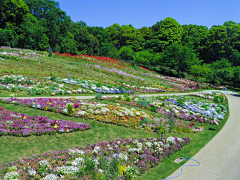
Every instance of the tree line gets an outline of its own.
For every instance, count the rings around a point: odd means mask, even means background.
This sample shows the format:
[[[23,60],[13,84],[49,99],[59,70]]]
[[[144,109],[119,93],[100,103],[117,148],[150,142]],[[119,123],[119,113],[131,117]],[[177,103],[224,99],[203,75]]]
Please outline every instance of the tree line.
[[[120,25],[116,23],[106,28],[89,26],[84,21],[73,22],[69,16],[59,7],[59,3],[53,0],[0,0],[0,46],[6,46],[32,49],[65,53],[78,54],[85,54],[110,57],[129,61],[133,64],[139,64],[150,68],[154,70],[160,70],[170,74],[170,69],[176,69],[178,76],[184,76],[184,72],[192,74],[198,80],[204,78],[211,82],[219,79],[221,84],[224,81],[234,81],[236,85],[240,83],[240,24],[232,21],[225,22],[223,25],[215,25],[210,28],[200,25],[180,25],[175,19],[168,17],[149,27],[136,28],[131,25]]]

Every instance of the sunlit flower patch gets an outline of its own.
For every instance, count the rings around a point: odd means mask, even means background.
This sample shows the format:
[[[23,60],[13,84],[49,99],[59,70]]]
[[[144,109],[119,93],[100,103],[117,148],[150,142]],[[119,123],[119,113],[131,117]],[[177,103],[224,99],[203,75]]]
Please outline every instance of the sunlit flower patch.
[[[128,88],[114,87],[100,83],[95,81],[85,80],[70,78],[62,78],[51,76],[53,77],[45,77],[45,78],[53,80],[60,82],[63,82],[67,84],[76,85],[85,89],[86,89],[97,92],[97,93],[106,94],[119,94],[126,93],[133,94],[134,92],[134,91]]]
[[[22,92],[29,95],[50,95],[54,96],[54,95],[75,94],[89,94],[93,93],[93,91],[89,89],[78,87],[71,86],[67,86],[63,83],[59,83],[53,82],[50,80],[41,81],[39,80],[27,78],[21,75],[16,76],[14,75],[6,75],[1,78],[0,79],[0,90],[6,90],[12,92]]]
[[[106,123],[109,123],[121,126],[130,127],[134,129],[138,130],[142,129],[151,132],[155,132],[163,134],[170,132],[183,132],[188,133],[192,132],[192,131],[189,125],[180,120],[179,116],[175,117],[173,113],[168,113],[165,111],[159,113],[165,114],[159,118],[154,117],[146,112],[137,110],[133,108],[129,109],[125,107],[103,104],[92,101],[86,100],[82,100],[58,98],[46,98],[24,99],[11,98],[1,101],[5,102],[32,108],[56,112],[66,115],[78,117],[84,119],[88,119]]]
[[[166,138],[136,139],[128,139],[130,140],[121,139],[111,142],[103,142],[96,144],[92,144],[88,146],[75,148],[62,151],[56,151],[38,156],[34,154],[31,158],[27,158],[1,165],[0,172],[0,179],[41,179],[45,180],[72,179],[133,179],[144,173],[151,168],[156,166],[167,158],[173,153],[182,149],[182,147],[190,143],[192,141],[187,137],[184,138],[172,137]]]
[[[8,135],[19,136],[25,136],[23,137],[34,135],[54,134],[55,133],[66,133],[76,131],[81,131],[89,129],[91,126],[91,124],[86,124],[78,122],[74,122],[63,120],[56,120],[48,119],[47,117],[35,116],[29,116],[15,112],[11,112],[0,107],[0,136]]]
[[[189,95],[194,96],[195,96],[203,98],[214,101],[218,103],[226,103],[226,99],[225,101],[226,98],[224,94],[220,92],[216,91],[218,92],[207,93],[191,94]]]
[[[214,119],[220,122],[224,118],[226,111],[227,113],[227,108],[223,104],[215,103],[213,101],[205,99],[201,99],[190,96],[162,96],[144,97],[126,96],[128,97],[120,96],[115,97],[103,97],[104,100],[114,101],[119,102],[130,105],[139,107],[163,114],[169,114],[177,118],[182,119],[188,121],[205,122],[212,123]],[[216,95],[215,98],[216,100]]]

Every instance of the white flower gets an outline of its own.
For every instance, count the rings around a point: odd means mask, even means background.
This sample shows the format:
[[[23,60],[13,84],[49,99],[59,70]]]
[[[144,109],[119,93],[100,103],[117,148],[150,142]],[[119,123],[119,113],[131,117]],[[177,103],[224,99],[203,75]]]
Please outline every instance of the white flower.
[[[137,147],[142,148],[143,144],[139,142],[137,143]]]
[[[100,169],[97,171],[101,174],[103,174],[104,170]]]
[[[56,167],[58,168],[56,169],[58,173],[65,174],[78,173],[79,172],[79,168],[74,166],[64,166],[60,167]]]
[[[153,144],[150,142],[146,142],[145,145],[146,145],[150,148],[151,148]]]
[[[46,166],[50,163],[45,159],[41,161],[38,163],[42,166]]]
[[[44,178],[42,179],[47,180],[57,180],[58,178],[58,176],[54,174],[49,174]]]
[[[78,163],[74,161],[70,164],[72,164],[72,166],[77,166],[78,164]]]
[[[177,138],[177,140],[182,142],[185,141],[181,138]]]
[[[11,172],[9,172],[5,174],[4,179],[5,180],[11,180],[18,179],[19,173],[15,171]]]
[[[77,158],[73,161],[78,165],[84,163],[84,159],[82,158]]]
[[[30,176],[35,176],[36,175],[36,171],[34,169],[30,169],[29,168],[28,173]]]
[[[82,156],[86,153],[84,151],[76,149],[76,153],[81,156]]]

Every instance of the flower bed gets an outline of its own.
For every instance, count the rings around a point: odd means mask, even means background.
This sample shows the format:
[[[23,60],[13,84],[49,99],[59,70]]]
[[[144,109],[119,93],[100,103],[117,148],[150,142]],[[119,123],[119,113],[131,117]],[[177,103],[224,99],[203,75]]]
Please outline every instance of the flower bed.
[[[63,82],[67,84],[70,84],[79,86],[86,89],[94,91],[98,93],[105,94],[117,94],[128,93],[132,94],[135,92],[130,89],[118,87],[113,87],[100,83],[93,81],[77,79],[69,78],[61,78],[55,77],[51,76],[53,77],[45,77],[48,79],[55,80],[59,82]]]
[[[75,131],[81,131],[89,129],[91,126],[91,124],[86,124],[78,122],[74,122],[63,120],[53,120],[46,118],[48,117],[34,116],[28,116],[24,114],[20,114],[16,112],[11,112],[0,107],[0,136],[6,135],[21,136],[25,136],[23,137],[34,135],[54,134],[55,133],[63,133]]]
[[[133,128],[137,130],[141,129],[153,132],[164,134],[167,132],[192,132],[189,125],[185,125],[180,121],[173,117],[168,116],[157,118],[143,111],[139,111],[133,108],[129,109],[125,107],[116,106],[98,103],[93,101],[86,100],[82,100],[58,98],[46,98],[24,99],[11,98],[9,99],[1,100],[1,102],[11,103],[17,105],[21,105],[21,106],[44,110],[51,111],[68,115],[102,122],[107,123],[111,123],[117,125]]]
[[[203,98],[214,101],[214,102],[221,103],[226,103],[226,99],[225,101],[226,98],[224,94],[220,92],[214,92],[210,93],[204,93],[194,94],[190,94],[191,96],[195,96]]]
[[[30,158],[26,158],[13,162],[1,165],[0,172],[0,178],[5,180],[16,179],[41,179],[45,180],[70,179],[133,179],[144,173],[151,168],[156,166],[163,161],[173,153],[182,149],[182,147],[190,143],[192,141],[187,137],[183,138],[171,137],[166,138],[138,139],[128,139],[130,140],[121,139],[111,142],[103,142],[96,144],[92,144],[88,146],[65,150],[63,151],[56,151],[38,156],[34,155]]]
[[[214,103],[206,99],[204,101],[203,99],[190,96],[162,96],[146,97],[142,97],[126,96],[128,97],[121,96],[116,97],[103,97],[104,100],[119,102],[126,104],[143,108],[166,115],[169,114],[177,118],[189,121],[204,122],[212,123],[215,118],[219,123],[221,118],[222,120],[227,110],[224,105],[218,103]]]
[[[83,94],[81,93],[87,94],[92,93],[94,92],[88,89],[83,89],[78,87],[70,86],[65,86],[65,84],[56,83],[49,80],[45,81],[33,80],[20,75],[19,76],[11,75],[6,75],[1,78],[0,79],[0,89],[5,90],[7,90],[11,92],[24,92],[25,94],[32,95],[55,95],[74,94]]]

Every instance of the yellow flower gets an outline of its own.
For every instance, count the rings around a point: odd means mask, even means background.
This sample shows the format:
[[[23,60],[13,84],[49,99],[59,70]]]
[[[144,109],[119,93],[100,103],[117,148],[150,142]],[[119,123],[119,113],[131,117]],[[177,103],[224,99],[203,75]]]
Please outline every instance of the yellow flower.
[[[26,119],[28,117],[24,116],[23,119]]]
[[[56,123],[54,126],[54,127],[56,130],[58,126],[57,125]]]

